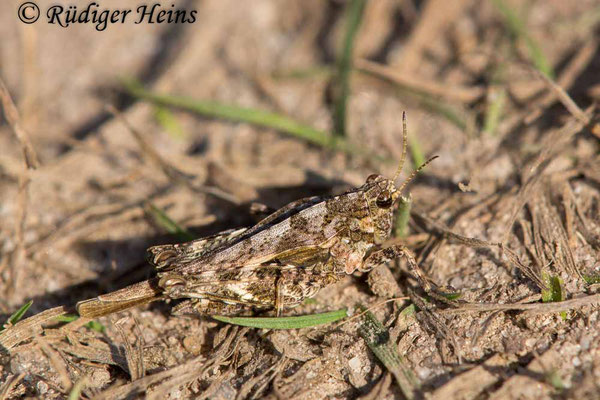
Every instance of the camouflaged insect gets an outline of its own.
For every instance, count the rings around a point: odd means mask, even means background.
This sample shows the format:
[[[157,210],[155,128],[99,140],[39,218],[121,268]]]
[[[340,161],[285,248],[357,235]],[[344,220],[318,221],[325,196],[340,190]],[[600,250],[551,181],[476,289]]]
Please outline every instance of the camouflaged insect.
[[[187,299],[174,308],[174,314],[229,315],[250,315],[259,310],[275,310],[278,316],[285,309],[299,305],[305,299],[315,295],[321,288],[334,283],[355,271],[368,271],[381,264],[402,256],[406,257],[411,268],[424,285],[416,261],[407,249],[401,245],[383,246],[391,234],[394,210],[405,186],[431,159],[418,169],[398,188],[394,182],[402,167],[406,154],[404,149],[400,166],[393,180],[379,175],[370,175],[363,185],[338,196],[306,198],[290,203],[267,217],[251,228],[226,231],[213,236],[181,244],[153,246],[148,249],[148,260],[157,270],[157,277],[77,304],[79,315],[86,317],[97,317],[156,300]],[[407,138],[404,129],[404,144]]]

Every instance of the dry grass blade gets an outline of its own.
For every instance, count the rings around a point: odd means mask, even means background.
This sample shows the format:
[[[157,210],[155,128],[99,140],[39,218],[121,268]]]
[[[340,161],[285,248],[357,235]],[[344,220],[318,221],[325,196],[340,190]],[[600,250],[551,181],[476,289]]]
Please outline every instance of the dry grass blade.
[[[440,83],[432,80],[427,80],[410,73],[405,73],[389,66],[364,59],[355,60],[355,66],[359,71],[384,80],[392,82],[400,86],[426,93],[434,97],[442,97],[448,100],[466,103],[471,103],[481,98],[485,93],[485,89],[480,86],[467,87]]]
[[[109,344],[102,342],[89,343],[86,345],[81,344],[74,340],[73,343],[58,342],[54,343],[54,347],[63,352],[70,354],[83,360],[87,360],[91,362],[117,366],[121,368],[124,371],[128,371],[128,363],[126,358],[114,351]]]
[[[19,115],[17,109],[3,80],[0,77],[0,100],[2,103],[4,114],[15,135],[21,146],[25,162],[28,169],[36,169],[39,165],[39,161],[36,153],[32,145],[28,135],[21,125]]]
[[[244,329],[233,329],[225,338],[213,352],[210,359],[207,359],[203,356],[199,356],[179,365],[157,373],[149,375],[130,383],[118,386],[113,386],[93,398],[96,400],[132,397],[137,394],[146,393],[148,398],[166,398],[168,392],[174,388],[193,380],[202,378],[205,372],[218,365],[231,356],[240,340],[235,341],[248,331]],[[148,393],[150,387],[159,383],[164,382],[151,393]]]
[[[572,87],[577,79],[593,59],[597,52],[598,46],[598,41],[594,38],[587,40],[586,39],[575,55],[568,62],[554,83],[560,90],[550,87],[551,91],[538,101],[536,105],[536,110],[525,119],[525,123],[529,123],[534,119],[543,114],[542,110],[548,110],[552,104],[556,101],[557,97],[561,96],[561,91],[566,94],[566,90]],[[592,128],[592,133],[594,132]]]
[[[37,337],[36,341],[39,346],[49,359],[52,366],[54,370],[58,373],[63,391],[66,392],[70,391],[72,387],[72,383],[64,360],[57,351],[56,351],[41,337]]]
[[[68,314],[69,310],[65,306],[61,306],[50,309],[44,311],[19,322],[13,326],[7,329],[0,334],[0,345],[6,349],[9,350],[24,341],[31,339],[42,332],[43,324],[55,322],[57,317],[59,316]]]
[[[387,398],[388,391],[390,386],[392,382],[392,375],[390,372],[386,372],[384,376],[375,386],[369,393],[360,397],[356,400],[375,400],[385,398]]]
[[[431,329],[443,339],[451,345],[458,360],[458,364],[462,364],[462,359],[461,349],[458,343],[457,338],[455,334],[440,317],[438,310],[433,307],[433,305],[427,302],[421,297],[411,290],[411,298],[417,308],[421,311],[425,321],[429,324]],[[441,357],[446,359],[446,355],[442,352]],[[442,296],[437,296],[438,300]]]
[[[203,369],[206,361],[204,357],[200,356],[177,366],[142,378],[127,384],[116,386],[112,386],[98,395],[92,398],[96,400],[109,400],[119,398],[129,398],[142,393],[147,393],[149,387],[165,380],[170,383],[176,379],[183,378],[189,379],[189,375],[193,374],[197,377]]]
[[[144,367],[142,348],[143,344],[139,342],[143,339],[143,335],[137,334],[138,342],[134,349],[134,347],[129,340],[128,336],[124,331],[119,321],[115,325],[119,333],[124,344],[124,349],[129,373],[132,381],[135,381],[141,378],[145,375],[145,365]]]
[[[543,279],[541,275],[541,269],[537,266],[528,266],[523,263],[519,258],[515,252],[506,246],[500,243],[498,246],[502,250],[504,254],[511,263],[533,281],[541,290],[547,289],[546,284]]]
[[[558,85],[555,81],[545,74],[538,70],[533,69],[534,73],[541,79],[542,79],[564,106],[577,120],[586,125],[590,122],[591,119],[575,102],[562,87]]]
[[[536,248],[539,256],[541,252],[545,252],[547,260],[556,260],[557,264],[566,272],[575,277],[581,277],[580,271],[577,268],[572,250],[569,245],[567,234],[555,208],[550,204],[549,195],[542,191],[538,191],[531,202],[534,226],[539,226],[539,231],[543,244],[536,243]]]
[[[391,343],[389,332],[371,312],[366,312],[361,319],[359,327],[359,332],[369,347],[377,357],[394,376],[404,396],[408,399],[415,399],[415,391],[420,386],[412,371],[408,367],[405,360],[400,355],[395,344]],[[364,307],[359,307],[360,310],[364,312]]]
[[[13,390],[27,374],[23,372],[18,375],[16,375],[6,380],[0,387],[0,400],[11,399],[9,398],[14,398],[12,392]]]
[[[285,366],[288,360],[285,356],[283,356],[269,367],[257,376],[251,379],[240,388],[236,396],[236,400],[251,399],[259,398],[259,397],[266,386]],[[257,389],[253,392],[252,396],[249,396],[253,388],[258,385]]]
[[[17,245],[11,256],[11,267],[10,284],[6,286],[6,294],[9,298],[13,295],[13,291],[20,287],[22,266],[26,258],[25,243],[25,224],[27,217],[29,202],[29,190],[30,176],[29,171],[37,168],[39,165],[38,157],[32,145],[28,134],[22,127],[17,109],[3,80],[0,78],[0,98],[6,119],[7,120],[21,147],[25,164],[24,170],[19,176],[18,182],[19,186],[18,195],[18,210],[17,217],[15,221],[15,234]]]
[[[555,130],[546,137],[542,144],[542,149],[539,154],[528,169],[523,174],[523,181],[525,182],[520,188],[515,198],[510,218],[505,230],[503,242],[507,241],[519,213],[525,204],[529,201],[531,194],[539,182],[552,157],[565,146],[577,132],[581,131],[585,125],[578,120],[572,119],[559,129]],[[585,112],[586,116],[590,116],[594,108],[590,107]]]

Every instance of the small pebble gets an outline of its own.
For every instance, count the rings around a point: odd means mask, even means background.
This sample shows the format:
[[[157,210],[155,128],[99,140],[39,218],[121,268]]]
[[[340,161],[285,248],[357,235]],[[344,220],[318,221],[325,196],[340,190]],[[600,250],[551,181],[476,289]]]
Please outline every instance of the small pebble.
[[[360,372],[361,366],[362,365],[361,362],[360,357],[357,355],[348,361],[349,367],[356,372]]]
[[[41,380],[37,382],[36,386],[38,393],[42,395],[46,393],[48,391],[48,387],[47,383]]]
[[[111,379],[110,372],[104,369],[97,369],[91,374],[90,386],[95,387],[101,387],[109,383]]]
[[[189,352],[194,355],[196,355],[200,354],[202,345],[198,337],[190,335],[191,336],[186,336],[183,340],[183,347]]]

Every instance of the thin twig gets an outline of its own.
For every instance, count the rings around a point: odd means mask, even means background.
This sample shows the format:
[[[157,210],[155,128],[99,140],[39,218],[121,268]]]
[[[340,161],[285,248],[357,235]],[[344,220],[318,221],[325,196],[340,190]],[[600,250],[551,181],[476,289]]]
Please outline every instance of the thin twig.
[[[559,85],[552,79],[535,68],[531,67],[532,72],[539,78],[542,79],[563,105],[577,120],[586,125],[590,123],[590,118],[575,102],[563,88]]]
[[[440,314],[459,314],[465,312],[486,312],[500,310],[530,311],[532,314],[549,313],[559,312],[600,303],[600,294],[595,294],[560,302],[542,303],[510,303],[506,304],[494,303],[461,303],[458,308],[439,310]]]
[[[447,84],[422,78],[415,74],[401,71],[393,67],[363,59],[359,59],[355,61],[355,66],[359,71],[384,80],[390,81],[398,85],[415,90],[424,92],[434,97],[442,97],[449,100],[458,101],[464,103],[471,103],[481,98],[485,93],[485,89],[481,86],[463,86]]]

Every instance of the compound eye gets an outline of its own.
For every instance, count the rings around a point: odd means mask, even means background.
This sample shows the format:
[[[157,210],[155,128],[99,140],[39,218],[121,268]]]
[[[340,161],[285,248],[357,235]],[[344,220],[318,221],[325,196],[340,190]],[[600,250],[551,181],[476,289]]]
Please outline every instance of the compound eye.
[[[162,277],[161,277],[158,283],[158,286],[164,289],[168,289],[173,288],[178,286],[183,287],[185,286],[185,281],[181,276],[171,275],[166,275]]]
[[[371,183],[375,181],[380,175],[376,174],[373,174],[369,175],[366,181],[367,183]]]
[[[388,208],[392,206],[393,202],[392,198],[389,192],[388,191],[384,191],[379,194],[379,195],[376,200],[376,205],[380,208]]]

